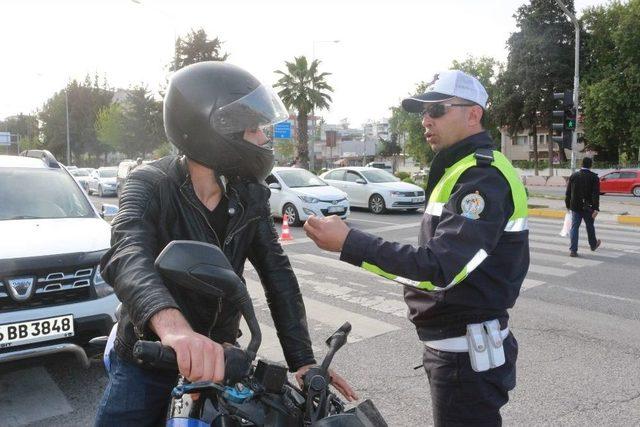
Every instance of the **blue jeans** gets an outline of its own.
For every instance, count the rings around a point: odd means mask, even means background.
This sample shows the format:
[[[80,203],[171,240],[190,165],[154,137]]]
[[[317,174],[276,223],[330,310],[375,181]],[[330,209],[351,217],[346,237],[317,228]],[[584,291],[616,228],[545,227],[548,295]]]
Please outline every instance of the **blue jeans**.
[[[584,220],[587,232],[589,244],[592,250],[597,244],[596,234],[595,236],[594,220],[590,211],[572,211],[572,223],[570,235],[571,240],[570,251],[577,252],[579,235],[579,230],[582,220]]]
[[[164,425],[168,403],[171,397],[171,391],[177,381],[177,374],[173,372],[146,369],[124,360],[116,355],[113,349],[110,354],[109,381],[97,411],[95,423],[95,427],[112,426],[124,427],[129,426],[151,426]]]

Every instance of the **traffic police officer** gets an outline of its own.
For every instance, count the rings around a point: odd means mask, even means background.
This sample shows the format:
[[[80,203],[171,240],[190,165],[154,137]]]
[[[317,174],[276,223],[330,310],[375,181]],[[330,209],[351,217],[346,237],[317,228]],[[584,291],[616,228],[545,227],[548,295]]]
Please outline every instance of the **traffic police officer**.
[[[529,266],[527,203],[525,189],[509,161],[499,152],[493,150],[493,143],[481,123],[488,96],[478,79],[458,70],[439,73],[425,94],[403,100],[402,105],[406,111],[421,114],[427,142],[436,153],[432,162],[426,190],[427,204],[423,218],[417,247],[391,242],[356,229],[349,229],[338,217],[310,218],[305,227],[307,234],[322,249],[342,252],[340,259],[405,285],[405,300],[409,307],[409,319],[415,324],[419,338],[425,344],[423,362],[430,384],[435,426],[468,425],[501,425],[500,409],[508,400],[508,392],[515,387],[515,364],[517,356],[517,341],[508,327],[508,309],[514,305]]]

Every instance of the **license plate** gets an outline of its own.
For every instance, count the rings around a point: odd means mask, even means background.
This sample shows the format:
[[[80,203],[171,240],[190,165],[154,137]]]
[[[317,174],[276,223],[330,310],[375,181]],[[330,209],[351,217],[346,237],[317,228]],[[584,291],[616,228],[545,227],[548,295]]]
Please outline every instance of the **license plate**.
[[[72,315],[67,315],[56,317],[8,324],[0,325],[0,348],[13,347],[38,342],[52,340],[74,336],[74,324]]]
[[[329,207],[328,208],[328,213],[342,213],[344,212],[344,208],[339,206],[331,206]]]
[[[424,200],[424,199],[420,197],[414,197],[412,201],[413,203],[417,203],[425,201]]]

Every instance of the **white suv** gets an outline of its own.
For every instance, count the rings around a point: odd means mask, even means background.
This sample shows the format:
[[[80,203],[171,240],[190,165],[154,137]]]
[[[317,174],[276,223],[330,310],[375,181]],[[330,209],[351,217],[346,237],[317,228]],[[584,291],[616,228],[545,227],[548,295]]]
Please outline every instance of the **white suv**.
[[[103,205],[101,214],[95,209],[79,185],[70,174],[49,152],[42,150],[30,150],[19,156],[0,155],[0,234],[2,241],[0,248],[0,363],[15,360],[62,352],[72,352],[84,366],[88,367],[87,344],[91,338],[108,334],[115,320],[115,312],[118,301],[112,289],[101,277],[99,267],[100,258],[110,246],[110,226],[101,216],[115,214],[116,206]]]

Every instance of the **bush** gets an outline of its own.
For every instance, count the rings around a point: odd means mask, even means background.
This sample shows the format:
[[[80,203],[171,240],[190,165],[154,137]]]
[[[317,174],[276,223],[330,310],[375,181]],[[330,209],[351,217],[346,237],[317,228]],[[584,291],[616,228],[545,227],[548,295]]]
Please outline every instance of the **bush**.
[[[410,174],[406,172],[402,171],[397,171],[395,174],[395,176],[399,178],[400,180],[404,181],[405,179],[410,177]]]
[[[403,182],[404,182],[408,183],[413,184],[415,185],[415,181],[414,181],[409,177],[405,177],[405,178],[400,180]]]

